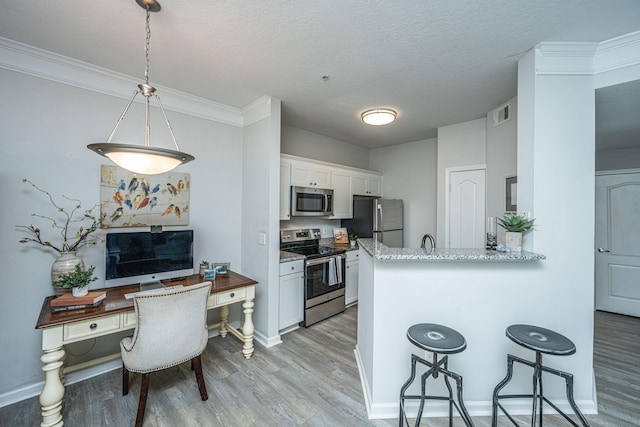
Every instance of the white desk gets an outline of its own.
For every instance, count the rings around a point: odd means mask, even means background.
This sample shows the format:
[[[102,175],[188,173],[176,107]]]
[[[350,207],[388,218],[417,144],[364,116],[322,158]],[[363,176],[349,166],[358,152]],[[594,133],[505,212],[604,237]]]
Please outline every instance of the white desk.
[[[42,427],[59,427],[63,425],[61,409],[64,395],[64,374],[75,370],[105,362],[120,357],[120,353],[104,357],[76,366],[64,367],[64,360],[66,355],[64,346],[71,343],[108,335],[135,328],[136,318],[132,299],[126,299],[123,295],[139,291],[139,284],[105,289],[108,294],[102,305],[93,309],[55,313],[51,313],[50,302],[55,296],[47,297],[44,302],[35,329],[42,329],[42,344],[43,354],[41,358],[45,375],[45,383],[39,399],[42,410]],[[218,328],[221,336],[225,337],[229,332],[243,342],[242,353],[248,360],[254,352],[253,341],[254,327],[252,319],[256,286],[257,282],[230,270],[226,276],[218,276],[213,283],[207,306],[208,309],[219,308],[220,323],[208,325],[209,329]],[[244,316],[242,331],[236,330],[228,325],[229,310],[228,305],[242,301]],[[164,283],[168,286],[175,285],[188,286],[206,281],[201,277],[195,274],[181,281]]]

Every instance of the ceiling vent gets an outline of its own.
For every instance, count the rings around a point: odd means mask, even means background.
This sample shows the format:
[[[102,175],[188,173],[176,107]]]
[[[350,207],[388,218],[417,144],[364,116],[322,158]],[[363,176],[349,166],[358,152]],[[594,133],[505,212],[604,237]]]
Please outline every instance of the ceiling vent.
[[[497,109],[493,111],[493,127],[498,126],[511,119],[511,103],[504,105]]]

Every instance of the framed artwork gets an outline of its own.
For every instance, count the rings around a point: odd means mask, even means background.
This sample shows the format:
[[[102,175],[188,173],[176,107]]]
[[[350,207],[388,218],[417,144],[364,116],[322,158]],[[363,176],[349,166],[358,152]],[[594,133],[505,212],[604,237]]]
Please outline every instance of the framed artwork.
[[[212,262],[210,268],[215,271],[215,275],[218,276],[226,275],[230,269],[230,263],[226,262]]]
[[[102,228],[153,226],[188,225],[189,221],[190,174],[172,171],[164,174],[150,175],[137,174],[114,165],[101,165],[100,200],[100,212],[104,219]]]
[[[517,210],[517,176],[505,178],[505,211],[515,213]]]
[[[349,242],[348,237],[347,228],[334,228],[333,231],[334,239],[334,243],[337,244],[348,244]]]

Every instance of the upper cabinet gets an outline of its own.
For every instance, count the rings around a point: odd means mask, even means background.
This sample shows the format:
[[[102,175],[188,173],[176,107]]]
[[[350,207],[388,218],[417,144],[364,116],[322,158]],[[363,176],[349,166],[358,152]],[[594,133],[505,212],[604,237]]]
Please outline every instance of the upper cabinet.
[[[381,176],[372,174],[354,174],[352,181],[352,187],[353,195],[359,195],[379,197],[382,195],[381,184],[382,181]]]
[[[334,190],[333,203],[333,212],[332,219],[349,219],[353,217],[352,191],[351,193],[352,178],[350,171],[334,170],[332,173],[332,189]]]
[[[291,164],[291,186],[295,186],[325,188],[331,188],[331,168],[307,163],[293,162]]]
[[[279,213],[280,220],[288,220],[291,218],[290,213],[290,198],[291,176],[291,163],[281,158],[280,169],[280,215]]]

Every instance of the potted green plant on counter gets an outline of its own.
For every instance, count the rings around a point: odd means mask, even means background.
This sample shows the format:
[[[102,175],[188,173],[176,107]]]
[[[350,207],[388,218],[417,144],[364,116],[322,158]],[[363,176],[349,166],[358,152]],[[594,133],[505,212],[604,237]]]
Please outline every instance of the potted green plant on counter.
[[[88,292],[88,285],[99,278],[93,275],[96,266],[92,266],[88,269],[85,272],[80,265],[76,264],[73,271],[60,275],[54,283],[54,288],[56,289],[56,293],[64,293],[63,289],[68,291],[70,288],[74,296],[78,297],[86,295]]]
[[[506,215],[502,218],[498,218],[498,224],[506,230],[505,237],[505,245],[507,249],[517,252],[521,251],[522,243],[522,234],[530,230],[534,224],[535,218],[528,219],[524,215],[510,214],[511,215]]]
[[[355,247],[357,239],[358,239],[358,235],[354,234],[350,234],[348,237],[351,247]]]

